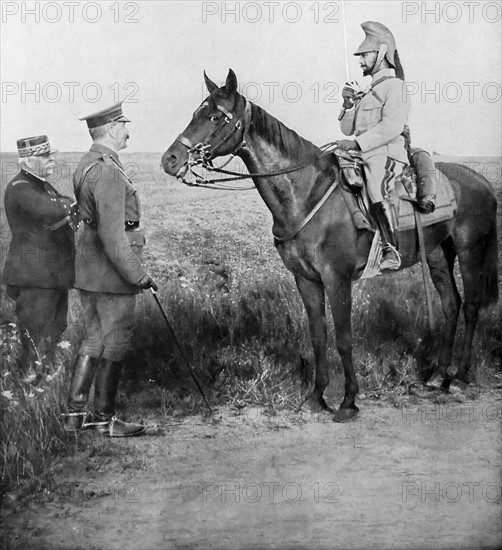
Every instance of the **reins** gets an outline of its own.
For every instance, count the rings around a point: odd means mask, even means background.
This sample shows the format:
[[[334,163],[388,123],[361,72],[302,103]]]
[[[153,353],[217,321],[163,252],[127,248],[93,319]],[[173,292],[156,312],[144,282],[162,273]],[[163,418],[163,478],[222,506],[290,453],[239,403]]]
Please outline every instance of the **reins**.
[[[238,119],[228,134],[219,140],[213,147],[209,140],[215,136],[219,130],[223,128],[233,120],[234,115],[221,106],[216,104],[217,109],[224,114],[221,124],[216,127],[205,143],[201,142],[193,145],[189,139],[181,134],[175,139],[188,149],[187,169],[196,179],[196,183],[189,182],[183,177],[182,181],[189,186],[202,187],[209,189],[240,190],[248,190],[254,187],[242,188],[216,186],[208,187],[211,185],[253,178],[267,178],[296,172],[310,166],[311,162],[285,169],[266,173],[252,173],[244,174],[223,168],[236,156],[238,152],[246,147],[246,137],[251,121],[251,103],[244,97],[245,103],[243,120]],[[312,219],[321,208],[331,195],[337,186],[336,178],[311,211],[284,236],[273,235],[275,244],[282,244],[293,239]],[[227,142],[236,132],[244,127],[241,140],[228,160],[219,167],[215,167],[212,161],[218,148]],[[217,179],[208,179],[195,172],[193,168],[199,165],[208,171],[231,176],[227,178]],[[332,142],[321,147],[321,157],[330,153],[336,148],[336,142]]]
[[[191,141],[181,134],[175,139],[188,149],[188,170],[196,177],[196,184],[187,182],[183,179],[184,183],[190,186],[196,186],[205,187],[217,183],[223,183],[259,177],[267,178],[286,174],[301,170],[310,165],[310,162],[290,168],[267,173],[253,173],[243,174],[223,168],[237,155],[237,152],[246,147],[246,134],[250,124],[251,116],[251,103],[245,98],[244,120],[237,120],[230,132],[213,147],[209,142],[192,145]],[[215,167],[212,162],[215,152],[221,145],[226,143],[244,125],[244,132],[241,141],[229,158],[221,167]],[[218,179],[208,179],[202,176],[193,170],[193,167],[199,165],[208,171],[231,176],[233,177]],[[216,104],[217,109],[224,114],[222,121],[225,124],[229,124],[234,115],[221,106]],[[224,125],[219,125],[212,133],[208,139],[212,138]],[[252,187],[247,188],[227,188],[234,190],[243,190],[252,189]],[[198,154],[198,158],[194,158],[194,154]]]

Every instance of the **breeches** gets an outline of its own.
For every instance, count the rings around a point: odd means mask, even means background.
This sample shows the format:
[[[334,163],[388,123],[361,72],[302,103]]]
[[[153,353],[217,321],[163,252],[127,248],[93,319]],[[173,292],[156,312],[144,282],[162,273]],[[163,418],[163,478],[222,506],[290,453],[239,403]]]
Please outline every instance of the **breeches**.
[[[67,289],[54,289],[23,287],[8,285],[6,294],[16,301],[16,312],[17,322],[20,329],[23,346],[28,350],[35,344],[41,354],[47,353],[53,350],[61,335],[67,327],[68,293]]]
[[[371,202],[375,203],[390,199],[390,191],[394,188],[396,173],[396,167],[401,170],[405,167],[402,163],[384,155],[375,155],[365,160],[364,167],[368,192]]]
[[[79,351],[80,355],[87,355],[97,358],[101,356],[106,359],[119,362],[123,360],[129,348],[133,336],[136,294],[121,294],[101,293],[79,290],[82,307],[82,313],[85,331],[84,338]]]

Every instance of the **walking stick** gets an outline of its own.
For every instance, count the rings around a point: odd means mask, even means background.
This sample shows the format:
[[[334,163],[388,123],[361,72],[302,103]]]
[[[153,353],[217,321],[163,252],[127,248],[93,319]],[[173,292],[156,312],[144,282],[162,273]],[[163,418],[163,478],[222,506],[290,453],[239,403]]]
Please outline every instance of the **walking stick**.
[[[182,358],[184,363],[191,375],[199,391],[202,396],[209,411],[212,413],[212,410],[204,393],[195,375],[187,357],[181,347],[179,342],[173,329],[161,304],[156,291],[152,288],[150,288],[153,296],[161,312],[164,319],[169,332]]]

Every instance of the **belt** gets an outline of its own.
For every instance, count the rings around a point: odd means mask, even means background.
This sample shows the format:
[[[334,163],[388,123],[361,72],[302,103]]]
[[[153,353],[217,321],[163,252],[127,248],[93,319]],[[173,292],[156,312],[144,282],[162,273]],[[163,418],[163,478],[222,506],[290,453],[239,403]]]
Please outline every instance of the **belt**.
[[[140,221],[125,221],[125,231],[133,231],[139,229],[140,225]],[[97,230],[98,226],[96,222],[94,220],[90,219],[84,219],[84,224],[91,229]]]

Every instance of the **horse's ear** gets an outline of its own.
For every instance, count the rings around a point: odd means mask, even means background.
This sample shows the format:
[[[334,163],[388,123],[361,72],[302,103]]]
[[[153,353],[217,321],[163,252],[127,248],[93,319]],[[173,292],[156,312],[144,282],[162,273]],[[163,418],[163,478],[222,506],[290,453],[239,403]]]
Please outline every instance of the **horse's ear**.
[[[205,71],[204,72],[204,77],[207,88],[210,94],[211,94],[218,89],[218,87],[207,75]]]
[[[228,95],[234,94],[237,90],[237,78],[233,70],[229,68],[229,70],[226,81],[226,86],[225,84],[226,91]]]

